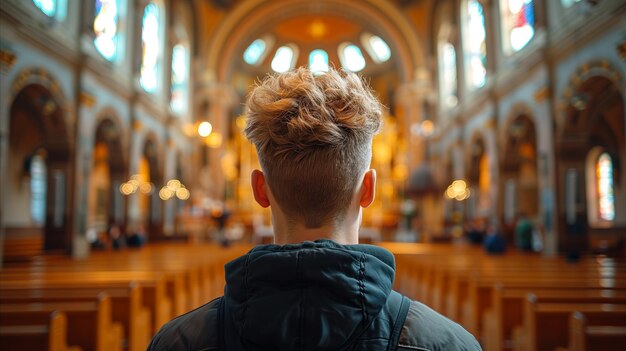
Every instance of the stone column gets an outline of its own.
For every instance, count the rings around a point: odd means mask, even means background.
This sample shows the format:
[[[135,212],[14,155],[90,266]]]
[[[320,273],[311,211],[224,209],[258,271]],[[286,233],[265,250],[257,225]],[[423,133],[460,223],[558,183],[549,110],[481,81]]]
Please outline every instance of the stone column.
[[[10,115],[9,107],[11,103],[9,100],[10,95],[5,93],[0,96],[0,122],[0,184],[5,184],[6,173],[8,170],[8,152],[10,127],[9,124]],[[7,79],[9,73],[17,61],[17,54],[9,48],[0,48],[0,88],[4,91],[9,91],[9,79]],[[5,235],[4,207],[10,204],[3,192],[3,196],[0,196],[0,267],[2,267]]]

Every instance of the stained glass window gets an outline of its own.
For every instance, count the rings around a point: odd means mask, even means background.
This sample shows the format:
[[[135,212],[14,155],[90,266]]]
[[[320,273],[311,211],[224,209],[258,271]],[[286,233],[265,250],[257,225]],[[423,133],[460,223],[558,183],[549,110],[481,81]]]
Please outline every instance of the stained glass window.
[[[357,72],[362,70],[365,68],[366,64],[364,57],[359,47],[353,44],[349,44],[344,46],[340,53],[342,64],[345,68],[353,72]]]
[[[187,111],[188,101],[188,89],[189,67],[189,57],[188,50],[184,45],[179,43],[173,47],[172,54],[172,65],[171,88],[171,108],[175,113],[182,114]]]
[[[598,212],[600,219],[607,221],[613,221],[615,218],[614,195],[613,178],[613,165],[612,160],[609,154],[605,152],[600,155],[596,163],[597,195],[598,193]]]
[[[273,71],[281,73],[289,71],[292,67],[293,62],[295,57],[294,51],[291,47],[287,46],[282,46],[277,50],[273,59],[272,58],[271,67]]]
[[[46,15],[50,17],[54,17],[57,15],[58,7],[59,5],[57,0],[33,0],[33,3]]]
[[[326,51],[319,49],[311,51],[309,58],[309,63],[310,69],[313,73],[317,73],[326,72],[329,70],[329,62],[328,55]]]
[[[115,60],[117,52],[118,27],[119,21],[118,0],[95,0],[95,6],[94,29],[95,36],[94,43],[98,51],[108,60]]]
[[[534,4],[533,0],[501,0],[501,6],[504,41],[504,46],[507,53],[512,53],[521,50],[531,40],[534,35],[535,18],[534,11]]]
[[[259,63],[260,58],[262,57],[267,47],[265,40],[261,39],[256,39],[250,45],[244,52],[243,57],[245,62],[251,65],[255,65]]]
[[[391,56],[391,51],[389,47],[385,41],[381,38],[377,36],[366,33],[362,38],[362,42],[369,54],[375,62],[380,63],[385,62],[389,60]]]
[[[150,93],[155,93],[158,86],[158,78],[160,70],[161,59],[160,54],[161,50],[160,39],[161,30],[160,25],[160,15],[158,6],[151,1],[145,8],[142,21],[142,57],[140,75],[140,83],[143,89]]]
[[[457,95],[457,80],[456,57],[456,51],[454,46],[448,42],[444,42],[440,48],[440,74],[441,102],[444,107],[451,107],[456,105],[458,100]]]
[[[46,204],[46,192],[47,186],[46,182],[47,176],[45,160],[39,155],[32,156],[30,167],[30,181],[31,203],[30,201],[31,217],[36,224],[45,224]]]
[[[467,77],[468,83],[471,88],[479,88],[485,85],[486,77],[486,62],[487,58],[486,51],[486,37],[484,13],[481,3],[477,0],[467,0],[467,23],[465,37],[466,50],[465,50],[467,70]]]

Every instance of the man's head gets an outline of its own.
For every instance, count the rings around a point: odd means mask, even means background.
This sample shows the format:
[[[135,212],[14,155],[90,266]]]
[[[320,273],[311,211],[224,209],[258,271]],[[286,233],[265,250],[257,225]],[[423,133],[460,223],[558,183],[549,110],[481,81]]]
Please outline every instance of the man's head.
[[[306,68],[300,68],[293,71],[268,77],[252,90],[247,102],[247,123],[244,134],[256,147],[262,169],[265,174],[265,180],[275,200],[290,221],[301,223],[307,228],[318,228],[324,225],[342,221],[370,165],[372,136],[379,131],[381,124],[381,105],[356,74],[333,70],[322,74],[314,74]]]

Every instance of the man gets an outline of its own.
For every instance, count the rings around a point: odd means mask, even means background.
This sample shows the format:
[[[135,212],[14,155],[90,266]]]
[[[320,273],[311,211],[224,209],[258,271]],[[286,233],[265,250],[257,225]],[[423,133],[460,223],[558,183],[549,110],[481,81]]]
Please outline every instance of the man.
[[[262,170],[254,170],[251,177],[254,198],[262,206],[271,208],[276,245],[258,246],[245,255],[226,265],[226,286],[224,296],[167,323],[153,339],[149,349],[156,350],[397,350],[481,350],[475,339],[461,327],[418,302],[412,301],[392,290],[395,268],[393,254],[381,248],[357,243],[362,210],[374,201],[376,174],[370,167],[372,139],[381,126],[381,105],[356,75],[333,70],[317,75],[303,67],[294,71],[268,77],[252,91],[248,99],[246,136],[256,147]]]

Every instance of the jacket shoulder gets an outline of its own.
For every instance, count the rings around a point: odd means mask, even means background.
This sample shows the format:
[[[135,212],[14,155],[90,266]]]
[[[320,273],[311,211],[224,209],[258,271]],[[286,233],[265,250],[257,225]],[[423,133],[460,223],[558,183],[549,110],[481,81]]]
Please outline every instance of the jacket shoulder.
[[[147,350],[195,350],[202,351],[217,350],[219,347],[219,333],[218,322],[220,306],[222,302],[222,297],[213,300],[208,303],[182,315],[170,321],[164,325],[154,337]]]
[[[469,351],[481,350],[481,346],[472,334],[468,332],[461,326],[421,303],[413,300],[410,305],[406,320],[402,328],[398,344],[398,350],[412,350],[429,351],[446,350]]]

